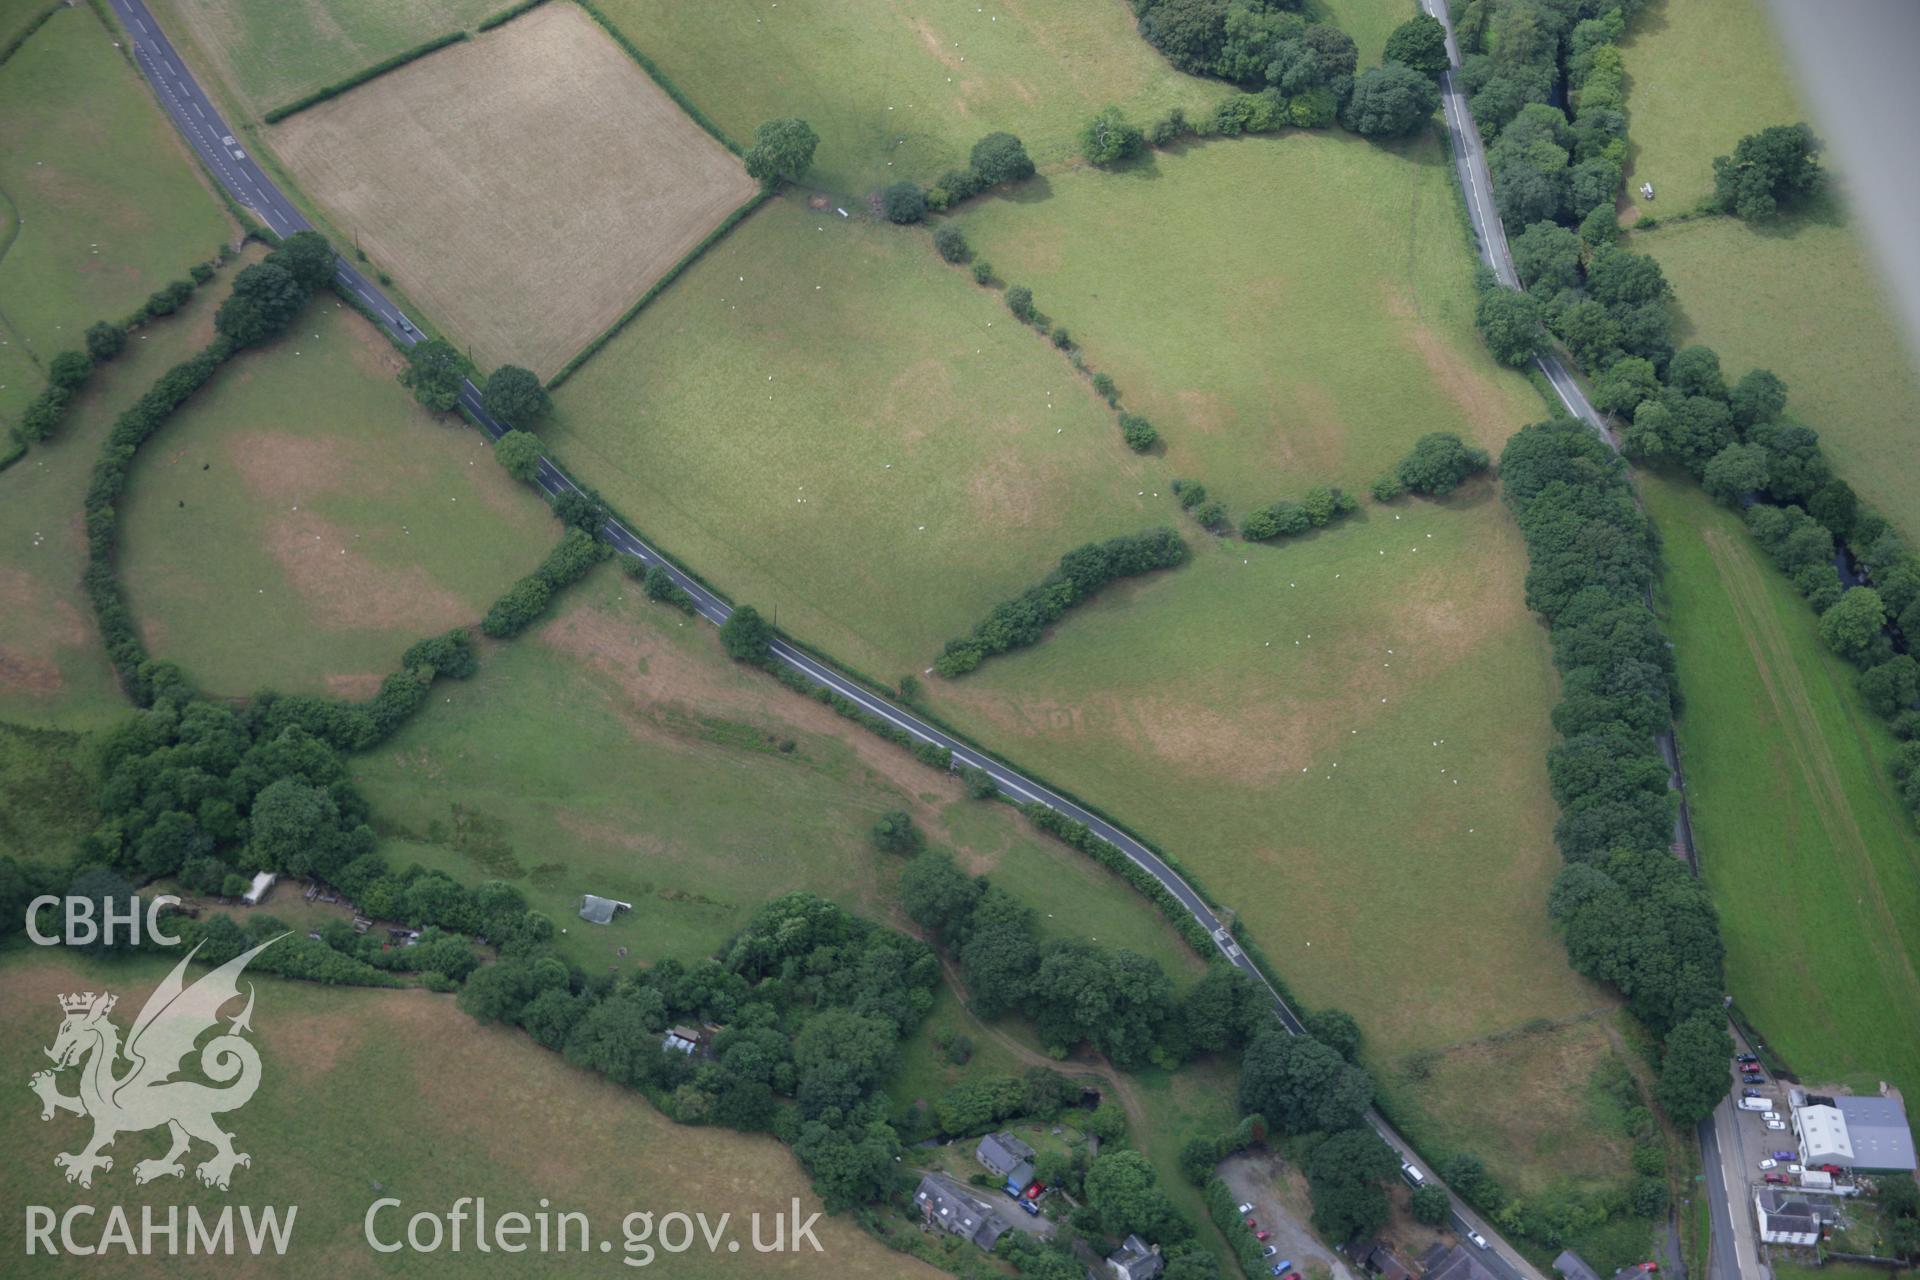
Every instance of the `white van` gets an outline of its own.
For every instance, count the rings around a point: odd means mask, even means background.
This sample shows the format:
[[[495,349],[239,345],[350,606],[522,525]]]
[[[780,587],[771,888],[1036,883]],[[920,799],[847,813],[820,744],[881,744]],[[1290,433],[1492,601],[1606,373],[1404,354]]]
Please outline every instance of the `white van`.
[[[1420,1170],[1407,1161],[1403,1161],[1401,1167],[1404,1178],[1410,1186],[1417,1189],[1424,1186],[1424,1177]]]
[[[1772,1100],[1764,1098],[1740,1098],[1738,1102],[1739,1109],[1751,1112],[1766,1112],[1771,1110],[1775,1105]]]

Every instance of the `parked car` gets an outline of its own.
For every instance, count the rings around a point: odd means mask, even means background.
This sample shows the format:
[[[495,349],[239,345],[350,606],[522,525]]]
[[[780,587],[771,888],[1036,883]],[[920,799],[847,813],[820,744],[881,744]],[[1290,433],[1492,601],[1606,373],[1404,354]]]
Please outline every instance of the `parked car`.
[[[1736,1060],[1744,1064],[1748,1064],[1757,1063],[1759,1060],[1756,1055],[1750,1052],[1744,1052],[1736,1055]]]
[[[1263,1230],[1259,1230],[1254,1233],[1257,1240],[1264,1243],[1270,1240],[1271,1236],[1270,1232]]]
[[[1775,1160],[1782,1161],[1790,1161],[1796,1158],[1796,1153],[1792,1151],[1778,1150],[1774,1150],[1769,1153]]]
[[[1277,1246],[1269,1244],[1262,1248],[1260,1256],[1265,1258],[1274,1256],[1278,1251]]]
[[[1792,1163],[1787,1166],[1789,1174],[1798,1175],[1804,1172],[1803,1167],[1797,1163]]]
[[[1767,1121],[1777,1121],[1781,1118],[1777,1112],[1770,1110],[1765,1112],[1762,1118]]]
[[[1758,1084],[1764,1082],[1765,1077],[1762,1073],[1751,1071],[1743,1073],[1742,1080],[1749,1084]]]
[[[1775,1172],[1770,1172],[1763,1175],[1764,1181],[1768,1183],[1777,1184],[1787,1184],[1790,1180],[1788,1175]]]
[[[1245,1219],[1245,1225],[1250,1229],[1257,1230],[1257,1222],[1254,1217],[1250,1216]]]
[[[1841,1175],[1846,1172],[1842,1167],[1831,1163],[1827,1163],[1819,1166],[1820,1171],[1833,1175]]]
[[[1293,1265],[1293,1261],[1288,1258],[1273,1264],[1271,1268],[1272,1274],[1279,1275],[1285,1274]],[[1277,1253],[1277,1249],[1271,1249],[1262,1256],[1272,1256],[1273,1253]]]
[[[1769,1158],[1764,1158],[1758,1161],[1758,1167],[1763,1170],[1771,1170],[1777,1168],[1779,1162],[1775,1159]]]
[[[1746,1098],[1760,1098],[1765,1096],[1762,1090],[1750,1087],[1742,1088],[1742,1096]]]
[[[1785,1122],[1776,1119],[1766,1120],[1766,1127],[1772,1131],[1784,1131],[1788,1127]]]
[[[1036,1202],[1032,1200],[1021,1200],[1019,1203],[1021,1208],[1031,1216],[1038,1217],[1041,1212]]]
[[[1252,1203],[1243,1203],[1237,1206],[1237,1211],[1242,1214],[1250,1214],[1253,1209]]]
[[[1036,1181],[1025,1191],[1025,1199],[1029,1201],[1036,1201],[1046,1190],[1045,1184]]]

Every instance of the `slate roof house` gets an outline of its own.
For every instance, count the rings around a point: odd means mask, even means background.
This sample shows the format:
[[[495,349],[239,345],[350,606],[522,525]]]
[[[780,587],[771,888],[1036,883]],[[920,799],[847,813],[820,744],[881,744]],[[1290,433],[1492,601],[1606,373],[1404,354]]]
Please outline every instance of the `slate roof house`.
[[[1495,1280],[1491,1272],[1463,1246],[1455,1245],[1450,1248],[1443,1244],[1435,1244],[1423,1254],[1420,1260],[1425,1280]]]
[[[1821,1224],[1817,1211],[1807,1200],[1794,1196],[1792,1192],[1769,1186],[1756,1192],[1755,1203],[1761,1238],[1766,1243],[1812,1246],[1820,1239]]]
[[[914,1197],[926,1222],[972,1243],[983,1250],[991,1251],[1000,1236],[1009,1229],[1009,1224],[986,1204],[967,1193],[958,1184],[930,1172],[922,1178]]]
[[[1112,1280],[1157,1280],[1164,1270],[1164,1258],[1158,1245],[1149,1245],[1136,1235],[1129,1235],[1118,1250],[1106,1259],[1107,1268]]]
[[[1034,1148],[1007,1132],[1003,1131],[982,1137],[976,1150],[976,1159],[991,1172],[1003,1178],[1008,1177],[1019,1166],[1024,1163],[1030,1166],[1035,1154]]]

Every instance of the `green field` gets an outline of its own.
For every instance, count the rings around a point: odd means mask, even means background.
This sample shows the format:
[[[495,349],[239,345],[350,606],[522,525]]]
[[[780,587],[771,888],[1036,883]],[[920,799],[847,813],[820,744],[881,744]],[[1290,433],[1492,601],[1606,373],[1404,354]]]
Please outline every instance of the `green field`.
[[[1442,505],[1369,506],[1363,519],[1280,548],[1218,544],[1185,568],[1103,594],[1041,645],[996,659],[959,681],[938,683],[932,696],[939,712],[1052,780],[1104,804],[1182,861],[1244,924],[1305,1002],[1350,1008],[1380,1061],[1607,1003],[1566,968],[1543,906],[1558,865],[1543,764],[1555,685],[1543,637],[1522,603],[1519,539],[1484,482]]]
[[[1538,397],[1519,376],[1500,369],[1483,351],[1472,323],[1474,293],[1448,165],[1438,144],[1424,140],[1387,150],[1342,132],[1245,138],[1156,153],[1145,167],[1117,174],[1083,168],[1051,177],[1045,200],[967,205],[956,220],[1000,277],[1032,287],[1037,303],[1073,334],[1090,365],[1114,376],[1126,406],[1158,425],[1172,474],[1200,479],[1236,513],[1325,481],[1361,491],[1427,431],[1453,430],[1494,450],[1517,425],[1538,414]]]
[[[966,629],[996,601],[1027,587],[1073,545],[1173,519],[1164,463],[1127,453],[1109,412],[1055,350],[1011,318],[997,294],[940,262],[923,231],[815,212],[793,197],[770,202],[726,237],[560,389],[548,435],[566,460],[652,536],[733,595],[777,616],[782,627],[885,679],[927,666],[944,640]]]
[[[312,91],[348,77],[387,58],[454,31],[468,29],[508,5],[497,0],[411,0],[403,5],[371,0],[165,0],[158,6],[169,27],[189,33],[256,117]]]
[[[643,599],[630,582],[607,567],[570,591],[559,617],[538,631],[491,652],[472,681],[439,685],[446,694],[380,749],[355,760],[354,775],[373,805],[390,861],[439,867],[465,879],[504,875],[571,932],[562,940],[570,957],[591,971],[624,945],[640,956],[689,959],[711,953],[771,896],[802,887],[899,925],[895,885],[901,861],[873,850],[866,833],[881,811],[904,807],[969,870],[992,875],[1041,913],[1041,925],[1056,935],[1088,935],[1153,956],[1177,976],[1196,973],[1200,962],[1143,898],[1088,859],[1036,833],[1005,807],[964,800],[957,784],[814,703],[726,660],[710,627]],[[602,929],[571,919],[586,891],[634,903]]]
[[[197,292],[179,314],[141,329],[120,357],[97,370],[73,402],[59,433],[0,476],[0,614],[0,721],[74,730],[100,728],[125,713],[127,706],[99,640],[92,608],[80,586],[87,555],[81,508],[89,477],[114,418],[161,374],[212,340],[211,314],[231,280],[231,267]]]
[[[1315,0],[1304,8],[1313,20],[1332,22],[1351,37],[1358,47],[1360,68],[1364,68],[1379,63],[1387,37],[1398,26],[1415,16],[1420,9],[1415,0]]]
[[[1805,1081],[1873,1089],[1883,1078],[1920,1097],[1920,976],[1920,842],[1894,794],[1885,766],[1894,746],[1881,723],[1856,697],[1853,670],[1818,642],[1812,612],[1756,549],[1733,514],[1715,508],[1694,487],[1647,475],[1641,488],[1664,537],[1663,611],[1676,653],[1685,709],[1678,730],[1701,866],[1719,908],[1730,990],[1774,1051]]]
[[[1712,160],[1731,153],[1740,138],[1772,125],[1793,123],[1806,118],[1764,0],[1655,0],[1633,19],[1620,46],[1628,78],[1626,88],[1631,121],[1627,200],[1642,213],[1666,215],[1687,212],[1713,191]],[[1644,180],[1655,184],[1655,200],[1645,201],[1637,189]]]
[[[286,1257],[230,1261],[248,1274],[327,1278],[384,1275],[527,1275],[529,1255],[476,1252],[469,1227],[462,1252],[376,1254],[363,1236],[363,1217],[379,1197],[402,1200],[377,1221],[386,1240],[415,1212],[445,1214],[460,1196],[486,1196],[489,1214],[572,1211],[587,1213],[595,1239],[610,1238],[614,1251],[587,1265],[561,1254],[542,1259],[554,1274],[617,1273],[623,1253],[622,1219],[634,1211],[727,1213],[746,1253],[751,1212],[763,1214],[763,1239],[771,1239],[770,1216],[798,1196],[803,1220],[819,1206],[793,1157],[770,1137],[675,1126],[637,1094],[576,1068],[516,1030],[478,1025],[447,996],[315,986],[248,974],[257,991],[252,1038],[262,1053],[262,1084],[246,1107],[220,1117],[253,1162],[236,1172],[231,1193],[201,1188],[191,1174],[134,1188],[133,1164],[166,1149],[163,1131],[123,1135],[112,1149],[115,1165],[86,1192],[66,1184],[51,1158],[84,1142],[85,1123],[69,1114],[44,1123],[25,1087],[0,1121],[6,1149],[22,1157],[9,1173],[0,1248],[18,1260],[24,1251],[22,1205],[100,1204],[100,1217],[78,1220],[81,1239],[97,1241],[109,1203],[125,1201],[139,1237],[139,1204],[194,1206],[211,1216],[231,1203],[298,1208]],[[114,964],[29,948],[0,958],[0,1003],[9,1029],[0,1046],[6,1077],[20,1083],[39,1067],[60,1023],[59,994],[105,988],[121,996],[112,1018],[124,1031],[169,965],[159,957]],[[751,1258],[768,1273],[788,1277],[936,1277],[941,1274],[886,1249],[847,1219],[822,1217],[814,1229],[823,1250]],[[677,1277],[738,1275],[740,1261],[699,1248],[678,1256],[656,1252],[651,1260]],[[114,1275],[166,1276],[179,1270],[174,1260],[126,1258],[116,1251],[110,1262]],[[99,1258],[59,1265],[39,1259],[12,1265],[10,1275],[97,1274]]]
[[[806,119],[822,138],[806,185],[855,198],[903,177],[930,184],[946,168],[964,165],[973,142],[988,132],[1007,129],[1022,137],[1036,163],[1049,170],[1075,157],[1077,131],[1101,107],[1116,103],[1144,124],[1178,106],[1197,119],[1227,87],[1177,73],[1138,34],[1124,0],[1015,0],[984,8],[970,0],[926,0],[907,9],[885,0],[840,0],[832,5],[791,3],[784,7],[686,4],[673,0],[603,0],[602,8],[723,131],[745,144],[761,121],[791,115]]]
[[[1128,404],[1160,423],[1166,453],[1128,454],[1108,411],[1059,353],[1010,318],[1000,296],[934,256],[924,233],[809,210],[795,198],[770,203],[709,253],[560,390],[552,434],[562,452],[643,528],[737,597],[778,613],[783,628],[884,679],[928,665],[942,643],[1039,577],[1070,546],[1178,518],[1167,484],[1178,474],[1204,479],[1241,510],[1328,480],[1363,486],[1424,431],[1452,427],[1494,445],[1539,408],[1527,384],[1491,364],[1472,333],[1466,251],[1438,150],[1416,145],[1404,156],[1336,136],[1210,143],[1122,176],[1079,170],[1051,176],[1034,201],[975,204],[957,218],[1004,278],[1029,283],[1043,309],[1074,333],[1092,366],[1112,371]],[[1285,236],[1289,253],[1239,247]]]
[[[1789,413],[1818,430],[1835,471],[1890,517],[1909,538],[1920,538],[1920,476],[1915,475],[1911,407],[1920,401],[1920,380],[1897,320],[1884,298],[1875,263],[1854,230],[1822,211],[1757,231],[1734,219],[1712,219],[1634,236],[1634,248],[1655,255],[1676,292],[1677,342],[1703,342],[1718,350],[1731,379],[1755,365],[1774,369],[1790,386]]]
[[[482,437],[454,416],[428,413],[394,380],[402,360],[368,322],[323,293],[276,344],[239,357],[169,423],[135,463],[122,516],[121,576],[152,653],[177,661],[209,691],[244,696],[265,688],[369,697],[408,645],[430,633],[477,622],[495,597],[536,564],[560,531],[534,493],[512,481],[493,461]]]
[[[10,205],[17,235],[0,221],[0,339],[25,345],[42,365],[57,351],[80,345],[81,332],[95,320],[124,318],[155,290],[207,259],[234,233],[232,225],[204,184],[166,117],[90,7],[62,7],[0,70],[0,210]],[[10,396],[27,372],[17,357],[0,361],[1,397]]]

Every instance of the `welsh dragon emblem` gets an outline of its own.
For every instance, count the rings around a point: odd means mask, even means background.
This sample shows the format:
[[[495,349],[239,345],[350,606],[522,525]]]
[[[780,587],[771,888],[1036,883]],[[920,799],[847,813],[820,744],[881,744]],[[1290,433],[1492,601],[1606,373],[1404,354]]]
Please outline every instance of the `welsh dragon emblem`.
[[[259,1053],[243,1035],[250,1030],[254,991],[249,983],[244,1008],[198,1050],[198,1071],[214,1085],[178,1078],[202,1036],[219,1025],[221,1008],[240,995],[238,977],[250,961],[279,938],[274,938],[228,961],[189,986],[182,980],[197,944],[147,999],[122,1046],[119,1029],[108,1019],[118,997],[90,992],[59,996],[64,1017],[53,1046],[45,1051],[56,1065],[33,1074],[28,1085],[41,1098],[43,1121],[62,1111],[93,1119],[93,1136],[81,1151],[54,1156],[69,1182],[90,1188],[95,1171],[111,1171],[113,1159],[102,1153],[120,1134],[167,1126],[172,1144],[164,1156],[135,1164],[135,1182],[142,1184],[163,1176],[184,1177],[182,1158],[195,1138],[213,1147],[213,1154],[195,1169],[200,1182],[225,1191],[235,1168],[252,1163],[213,1117],[242,1107],[254,1095],[262,1075]],[[59,1073],[78,1068],[78,1094],[59,1093]]]

